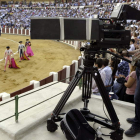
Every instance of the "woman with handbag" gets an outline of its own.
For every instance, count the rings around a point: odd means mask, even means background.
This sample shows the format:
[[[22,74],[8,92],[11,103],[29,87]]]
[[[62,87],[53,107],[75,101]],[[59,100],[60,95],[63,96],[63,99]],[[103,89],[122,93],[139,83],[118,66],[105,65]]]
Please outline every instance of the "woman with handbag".
[[[125,87],[126,85],[126,94],[124,96],[124,101],[132,103],[134,103],[134,95],[136,87],[137,82],[136,75],[136,70],[135,72],[136,68],[135,66],[131,66],[130,64],[130,68],[131,72],[130,73],[125,79],[127,82],[124,83]]]

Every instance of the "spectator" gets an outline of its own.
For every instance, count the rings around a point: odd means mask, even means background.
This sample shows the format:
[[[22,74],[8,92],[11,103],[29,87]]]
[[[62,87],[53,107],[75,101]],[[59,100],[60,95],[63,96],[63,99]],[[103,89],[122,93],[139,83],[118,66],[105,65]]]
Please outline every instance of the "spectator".
[[[102,60],[103,59],[100,58],[96,59],[95,66],[96,67],[97,67],[99,72],[101,76],[101,78],[104,84],[105,84],[105,80],[106,76],[105,78],[105,72],[102,67]],[[94,95],[100,95],[98,88],[94,79],[93,77],[92,80],[92,91]]]
[[[112,56],[110,60],[110,66],[112,70],[112,84],[115,79],[116,72],[118,67],[118,65],[120,62],[121,61],[114,56]]]
[[[127,82],[126,82],[123,84],[127,87],[125,96],[124,97],[124,101],[132,103],[134,103],[134,95],[136,87],[137,80],[136,79],[136,70],[135,72],[136,68],[137,67],[133,66],[130,65],[131,68],[130,69],[131,72],[130,73],[126,78]]]
[[[128,51],[134,51],[135,50],[135,46],[134,45],[135,41],[136,40],[132,39],[130,41],[130,49],[129,47]]]
[[[121,84],[117,82],[117,79],[123,77],[124,77],[124,78],[128,76],[130,69],[129,71],[129,66],[128,62],[127,62],[123,60],[118,64],[118,70],[117,70],[115,78],[116,78],[113,85],[113,89],[114,93],[117,93],[118,90],[121,86]]]
[[[105,78],[106,76],[105,81],[105,86],[108,93],[109,93],[111,89],[112,79],[112,71],[110,67],[108,66],[109,62],[110,61],[106,58],[103,58],[102,61],[102,67],[105,72],[106,75]]]

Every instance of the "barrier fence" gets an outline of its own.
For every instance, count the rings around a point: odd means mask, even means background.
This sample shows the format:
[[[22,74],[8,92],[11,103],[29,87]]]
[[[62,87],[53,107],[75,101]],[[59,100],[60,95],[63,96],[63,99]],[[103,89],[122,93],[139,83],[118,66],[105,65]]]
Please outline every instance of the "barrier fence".
[[[1,28],[1,33],[13,34],[24,35],[30,35],[30,30],[25,29],[21,29],[9,28]]]
[[[67,81],[66,80],[67,78],[63,79],[62,80],[57,82],[50,85],[47,85],[47,86],[37,90],[29,93],[25,95],[19,96],[21,97],[17,96],[20,94],[15,95],[15,98],[1,104],[0,105],[1,106],[5,105],[6,104],[15,100],[15,111],[14,115],[12,115],[8,117],[1,120],[0,121],[1,122],[2,122],[11,118],[15,116],[15,121],[18,122],[18,118],[19,114],[20,114],[32,108],[45,102],[61,94],[65,92],[65,91],[58,93],[58,94],[51,97],[47,99],[45,99],[45,100],[38,103],[26,109],[19,112],[18,111],[19,102],[19,98],[21,98],[29,95],[34,93],[35,92],[43,89],[51,86],[58,83],[59,82]],[[69,78],[74,77],[74,75],[70,76],[72,77],[67,77]]]
[[[21,29],[7,28],[1,28],[1,33],[6,34],[14,34],[21,35],[30,36],[30,30],[25,29]],[[71,40],[73,41],[63,40],[65,41],[60,41],[62,42],[72,46],[76,49],[80,49],[81,45],[81,42],[79,41],[75,41]]]

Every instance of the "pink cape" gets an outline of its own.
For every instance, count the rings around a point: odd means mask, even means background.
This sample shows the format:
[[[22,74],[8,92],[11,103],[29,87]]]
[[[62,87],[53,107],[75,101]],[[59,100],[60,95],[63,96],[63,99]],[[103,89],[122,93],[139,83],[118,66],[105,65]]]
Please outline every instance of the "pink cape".
[[[24,51],[23,57],[20,59],[25,60],[30,60]]]
[[[9,65],[9,68],[16,68],[16,69],[20,68],[17,64],[15,60],[13,59],[15,58],[11,58],[11,65]]]
[[[30,46],[27,46],[27,48],[26,52],[28,56],[33,56],[34,54]]]

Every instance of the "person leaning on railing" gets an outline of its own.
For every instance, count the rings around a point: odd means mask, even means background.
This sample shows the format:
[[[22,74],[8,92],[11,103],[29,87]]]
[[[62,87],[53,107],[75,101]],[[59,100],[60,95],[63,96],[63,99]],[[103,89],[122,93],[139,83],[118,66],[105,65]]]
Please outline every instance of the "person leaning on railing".
[[[126,136],[130,137],[134,136],[138,133],[140,133],[140,68],[138,67],[136,68],[137,84],[134,96],[135,110],[135,117],[133,118],[127,118],[127,122],[131,123],[133,125],[126,131],[125,132]],[[131,51],[127,52],[129,51],[122,51],[122,54],[123,56],[132,55],[132,60],[131,64],[133,67],[138,60],[140,63],[140,49],[136,49],[138,50]]]

